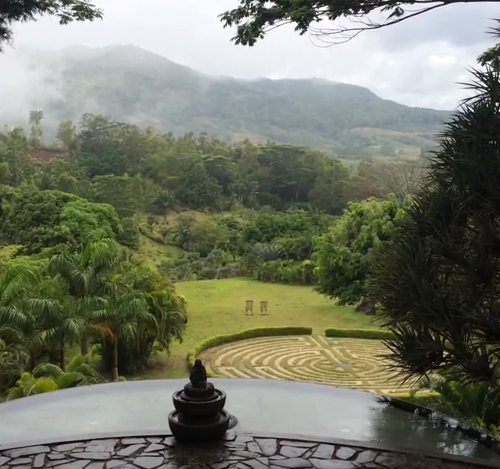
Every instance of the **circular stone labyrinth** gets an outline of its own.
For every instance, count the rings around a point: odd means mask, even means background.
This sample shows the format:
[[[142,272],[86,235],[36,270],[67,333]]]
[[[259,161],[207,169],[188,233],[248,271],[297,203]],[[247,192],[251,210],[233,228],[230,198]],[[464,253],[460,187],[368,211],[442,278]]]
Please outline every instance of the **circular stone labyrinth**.
[[[328,338],[321,336],[279,336],[253,339],[235,342],[212,348],[199,355],[206,367],[216,374],[231,378],[257,378],[312,382],[359,389],[385,394],[409,392],[414,383],[408,381],[402,385],[402,380],[393,369],[388,369],[389,361],[381,356],[389,351],[381,341],[368,339]]]

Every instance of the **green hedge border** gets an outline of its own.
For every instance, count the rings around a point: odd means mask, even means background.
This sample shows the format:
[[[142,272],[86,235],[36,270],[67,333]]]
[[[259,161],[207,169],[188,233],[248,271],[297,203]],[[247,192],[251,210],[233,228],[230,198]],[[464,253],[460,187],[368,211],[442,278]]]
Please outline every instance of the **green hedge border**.
[[[431,405],[436,403],[440,397],[440,394],[434,391],[420,391],[414,395],[407,393],[400,393],[390,394],[385,397],[393,398],[401,400],[410,402],[417,405],[428,408],[430,404]]]
[[[207,338],[200,342],[188,352],[186,359],[189,371],[193,367],[195,359],[204,351],[213,347],[233,342],[254,338],[277,336],[311,335],[314,329],[310,327],[292,326],[282,326],[280,327],[266,327],[249,329],[230,334],[212,336]],[[208,376],[214,378],[227,378],[227,377],[210,372],[207,370]]]
[[[344,329],[330,328],[326,329],[324,333],[326,337],[333,338],[357,338],[362,339],[381,340],[385,340],[394,338],[394,336],[391,332],[382,330]]]

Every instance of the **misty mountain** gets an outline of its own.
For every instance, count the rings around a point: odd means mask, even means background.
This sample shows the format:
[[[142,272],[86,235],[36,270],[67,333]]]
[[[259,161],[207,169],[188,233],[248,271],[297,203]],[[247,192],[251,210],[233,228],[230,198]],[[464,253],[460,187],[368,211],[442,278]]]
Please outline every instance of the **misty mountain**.
[[[83,113],[98,113],[110,116],[117,120],[143,125],[152,125],[175,134],[204,131],[229,140],[249,139],[263,142],[269,139],[285,143],[306,145],[350,156],[375,149],[381,154],[404,150],[412,151],[429,145],[434,134],[449,112],[409,107],[382,99],[366,88],[318,79],[244,80],[228,78],[209,77],[138,47],[128,45],[98,48],[76,47],[57,52],[47,52],[31,57],[32,70],[36,70],[41,81],[39,98],[37,104],[46,115],[46,125],[67,119],[78,121]]]

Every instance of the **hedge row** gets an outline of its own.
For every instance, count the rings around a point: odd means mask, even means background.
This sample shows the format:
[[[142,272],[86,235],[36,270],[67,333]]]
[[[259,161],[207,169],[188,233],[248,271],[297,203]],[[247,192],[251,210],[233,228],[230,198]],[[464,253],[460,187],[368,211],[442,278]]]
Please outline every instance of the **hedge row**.
[[[339,338],[357,338],[362,339],[385,340],[394,338],[394,336],[390,331],[376,330],[349,329],[337,329],[331,328],[325,330],[325,336],[332,338],[336,337]]]
[[[430,405],[435,404],[438,400],[440,396],[438,392],[432,391],[420,391],[414,395],[408,393],[392,394],[388,396],[397,399],[410,402],[417,405],[424,407],[428,407]]]
[[[207,349],[228,343],[247,339],[263,337],[278,336],[307,335],[312,335],[313,329],[309,327],[289,326],[284,326],[282,327],[266,327],[250,329],[231,334],[212,336],[198,343],[194,348],[190,350],[187,356],[187,364],[189,369],[191,369],[197,356]],[[207,373],[213,378],[222,377],[212,373]]]

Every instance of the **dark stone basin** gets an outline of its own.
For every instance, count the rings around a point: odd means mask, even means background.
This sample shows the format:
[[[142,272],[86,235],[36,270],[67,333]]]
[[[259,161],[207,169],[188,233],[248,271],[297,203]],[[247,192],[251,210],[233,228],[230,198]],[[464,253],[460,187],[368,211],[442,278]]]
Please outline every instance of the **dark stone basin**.
[[[230,420],[230,415],[224,410],[222,410],[217,413],[215,417],[206,419],[206,422],[200,421],[200,419],[196,419],[196,431],[193,431],[193,427],[192,423],[188,421],[186,422],[178,412],[174,411],[169,414],[168,422],[170,430],[175,436],[178,441],[183,442],[196,442],[215,441],[221,439],[228,429]]]
[[[187,416],[206,416],[215,414],[219,412],[224,408],[226,400],[226,394],[222,391],[218,389],[215,389],[215,396],[209,400],[201,399],[197,402],[196,398],[192,398],[188,401],[183,398],[184,391],[182,390],[175,392],[172,397],[174,407],[178,412]]]
[[[437,451],[499,462],[500,458],[496,441],[482,437],[476,431],[461,431],[459,422],[438,414],[426,412],[414,413],[415,407],[397,406],[398,402],[380,398],[372,394],[354,390],[323,385],[271,380],[233,379],[212,379],[213,384],[227,393],[226,410],[238,419],[235,431],[241,431],[306,435],[316,438],[355,440],[416,449],[423,451]],[[40,395],[0,404],[0,445],[44,440],[48,442],[67,439],[71,437],[87,439],[112,433],[117,435],[159,432],[168,433],[167,415],[173,410],[172,394],[183,387],[187,380],[150,380],[122,382],[77,388]]]

